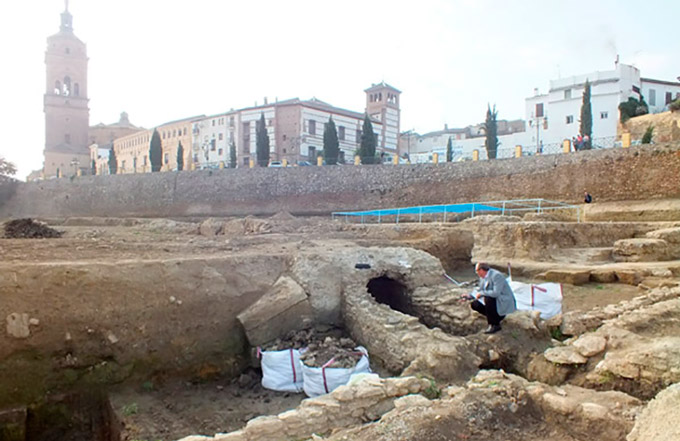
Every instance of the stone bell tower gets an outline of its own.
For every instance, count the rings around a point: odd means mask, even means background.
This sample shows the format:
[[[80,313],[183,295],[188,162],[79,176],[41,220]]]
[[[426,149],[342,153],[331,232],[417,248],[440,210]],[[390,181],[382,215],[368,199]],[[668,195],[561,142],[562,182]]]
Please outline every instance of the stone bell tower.
[[[88,59],[85,44],[74,35],[72,23],[73,18],[68,9],[68,0],[65,0],[65,9],[62,13],[60,29],[58,33],[48,37],[45,56],[46,70],[46,87],[44,97],[45,129],[45,143],[43,173],[43,177],[72,176],[83,170],[90,170],[88,144],[89,116],[87,78],[87,69]]]
[[[397,152],[398,141],[400,128],[400,97],[401,91],[383,82],[377,84],[373,84],[370,88],[365,89],[366,97],[366,113],[373,119],[382,123],[379,151]]]

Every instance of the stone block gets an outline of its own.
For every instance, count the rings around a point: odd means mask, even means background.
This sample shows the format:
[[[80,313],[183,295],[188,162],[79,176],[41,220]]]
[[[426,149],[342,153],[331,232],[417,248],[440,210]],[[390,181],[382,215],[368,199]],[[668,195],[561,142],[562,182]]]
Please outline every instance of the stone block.
[[[582,336],[575,341],[573,345],[577,350],[580,354],[586,357],[591,357],[600,353],[604,351],[606,346],[607,342],[605,338],[597,335],[588,334]]]
[[[549,361],[553,363],[570,365],[577,364],[584,364],[588,361],[584,356],[579,353],[576,348],[568,346],[549,348],[544,353],[545,358]]]
[[[566,269],[564,270],[550,270],[544,273],[539,274],[538,277],[550,282],[571,284],[574,285],[582,285],[588,283],[590,280],[590,270],[570,270]]]
[[[282,336],[293,330],[300,329],[304,323],[312,321],[313,313],[306,294],[302,287],[289,277],[281,276],[267,293],[247,309],[237,316],[244,328],[249,341],[253,346],[257,346]]]
[[[219,433],[215,435],[214,439],[221,441],[248,441],[242,429],[237,431],[228,433]]]
[[[611,270],[592,270],[590,274],[590,280],[597,283],[615,283],[617,280],[615,271]]]
[[[9,314],[6,318],[7,325],[6,328],[7,334],[13,337],[22,339],[30,337],[30,332],[29,325],[30,323],[28,314],[24,313],[15,313],[17,312]]]
[[[636,286],[640,284],[643,278],[643,276],[641,272],[633,270],[617,270],[616,273],[617,279],[622,283],[631,285]]]
[[[261,439],[271,435],[280,434],[285,430],[285,424],[277,416],[261,416],[248,421],[245,430],[249,438]]]
[[[399,398],[394,401],[394,407],[398,409],[404,409],[414,407],[428,407],[432,406],[432,402],[424,396],[417,394],[412,395],[407,395]]]
[[[680,227],[675,227],[677,228],[672,228],[657,230],[649,232],[645,235],[647,238],[664,240],[666,242],[670,244],[675,244],[680,245]]]
[[[663,261],[668,260],[670,255],[668,244],[665,240],[645,238],[634,238],[632,239],[623,239],[619,240],[614,243],[614,248],[612,255],[615,261],[622,262],[644,262]]]

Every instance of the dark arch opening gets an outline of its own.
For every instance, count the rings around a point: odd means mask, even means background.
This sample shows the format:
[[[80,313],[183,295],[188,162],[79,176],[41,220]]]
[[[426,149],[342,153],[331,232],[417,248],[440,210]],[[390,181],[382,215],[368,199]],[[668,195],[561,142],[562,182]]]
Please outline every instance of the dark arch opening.
[[[408,315],[416,316],[408,291],[407,287],[400,282],[386,276],[382,276],[377,278],[371,279],[367,285],[368,291],[377,302],[388,306],[393,309]]]

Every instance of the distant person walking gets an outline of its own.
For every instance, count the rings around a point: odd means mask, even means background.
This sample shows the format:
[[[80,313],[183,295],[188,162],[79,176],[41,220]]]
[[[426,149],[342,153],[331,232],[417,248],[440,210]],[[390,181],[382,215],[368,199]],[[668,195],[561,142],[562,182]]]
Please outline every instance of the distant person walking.
[[[584,202],[588,204],[592,202],[592,197],[586,190],[584,193]]]

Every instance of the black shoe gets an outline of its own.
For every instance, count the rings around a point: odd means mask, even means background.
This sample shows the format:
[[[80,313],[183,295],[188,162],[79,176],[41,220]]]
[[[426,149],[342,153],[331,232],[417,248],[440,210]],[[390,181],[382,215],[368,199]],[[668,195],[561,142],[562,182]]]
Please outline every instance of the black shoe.
[[[489,325],[485,331],[483,332],[486,334],[493,334],[500,331],[502,329],[500,325]]]

